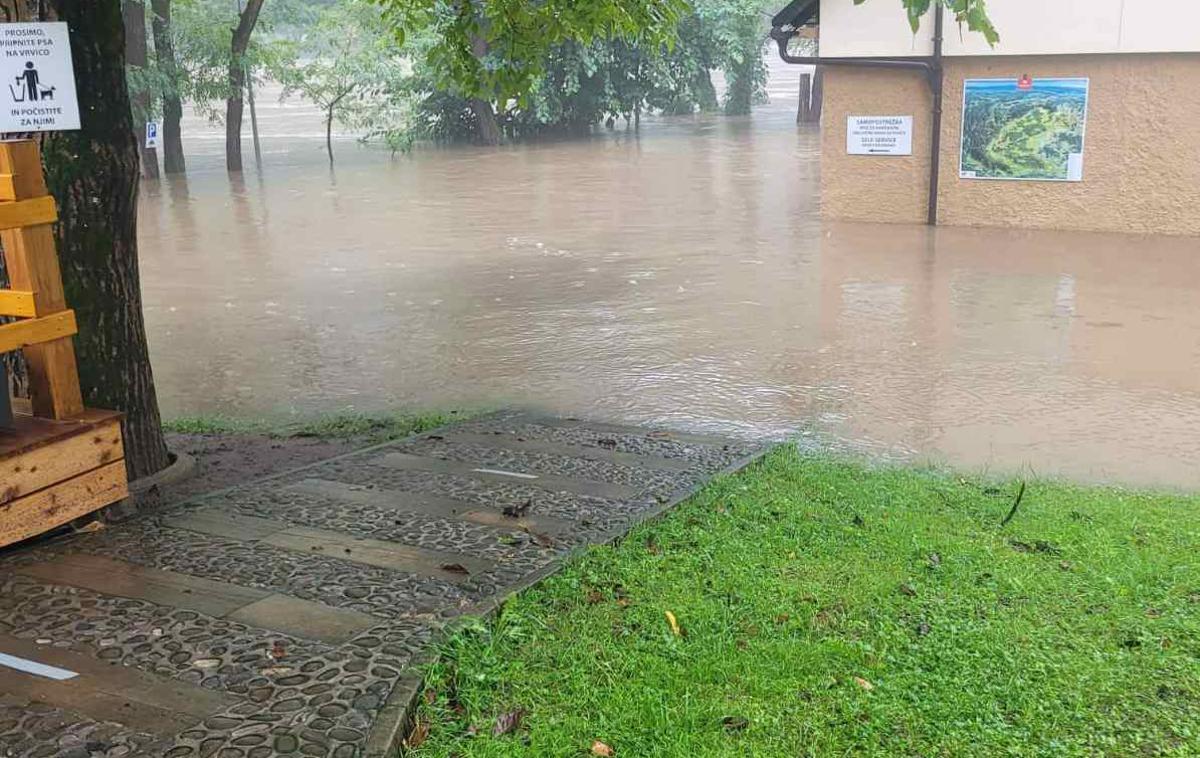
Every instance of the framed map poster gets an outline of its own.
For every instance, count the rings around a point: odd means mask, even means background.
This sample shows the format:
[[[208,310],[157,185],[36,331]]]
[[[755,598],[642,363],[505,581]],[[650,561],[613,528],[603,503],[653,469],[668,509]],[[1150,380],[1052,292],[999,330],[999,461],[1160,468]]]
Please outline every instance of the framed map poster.
[[[1088,78],[1034,78],[1027,76],[1010,79],[965,79],[961,141],[960,178],[972,179],[1055,181],[1082,181],[1084,142],[1089,86]]]

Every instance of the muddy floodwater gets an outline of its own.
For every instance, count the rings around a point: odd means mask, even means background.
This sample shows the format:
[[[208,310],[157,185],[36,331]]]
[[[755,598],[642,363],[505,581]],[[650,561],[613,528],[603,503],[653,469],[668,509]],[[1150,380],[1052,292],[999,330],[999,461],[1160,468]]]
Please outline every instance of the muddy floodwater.
[[[893,458],[944,461],[970,469],[1200,488],[1200,239],[822,223],[818,217],[819,137],[793,124],[792,71],[772,78],[773,102],[749,119],[700,118],[645,122],[639,136],[620,129],[593,138],[505,148],[424,150],[395,160],[343,138],[334,172],[321,154],[320,126],[302,105],[262,102],[266,168],[232,182],[222,170],[219,133],[191,124],[189,179],[144,186],[141,217],[142,269],[150,341],[163,413],[282,416],[351,409],[531,406],[553,412],[751,436],[801,433],[837,446]]]

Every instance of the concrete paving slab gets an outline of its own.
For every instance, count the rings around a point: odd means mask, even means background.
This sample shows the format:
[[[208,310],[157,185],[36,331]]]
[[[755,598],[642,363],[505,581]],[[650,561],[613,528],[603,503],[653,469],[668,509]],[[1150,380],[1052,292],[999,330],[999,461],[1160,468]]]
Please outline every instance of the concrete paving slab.
[[[620,484],[567,478],[525,471],[496,468],[487,465],[400,453],[389,453],[380,457],[379,464],[399,469],[455,474],[492,482],[500,481],[515,482],[542,489],[613,499],[630,499],[640,497],[642,493],[636,488]]]
[[[482,509],[465,502],[426,494],[368,488],[320,479],[307,479],[285,488],[290,491],[324,497],[339,501],[364,504],[450,519],[454,518],[507,530],[565,535],[580,529],[579,522],[538,515],[507,516],[499,509]]]

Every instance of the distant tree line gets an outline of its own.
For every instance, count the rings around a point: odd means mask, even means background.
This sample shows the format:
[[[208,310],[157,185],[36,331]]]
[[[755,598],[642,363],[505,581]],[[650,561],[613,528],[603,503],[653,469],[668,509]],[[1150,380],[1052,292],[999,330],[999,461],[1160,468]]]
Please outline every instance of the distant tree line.
[[[420,140],[471,141],[487,144],[553,133],[576,133],[619,121],[635,127],[647,111],[673,114],[718,111],[742,116],[765,97],[766,70],[763,55],[769,0],[644,0],[640,2],[547,0],[525,19],[498,15],[506,6],[486,0],[428,3],[393,0],[149,0],[123,0],[129,85],[135,125],[160,119],[164,170],[171,174],[185,171],[181,121],[184,102],[226,127],[228,167],[240,171],[244,99],[268,79],[283,85],[285,95],[298,94],[324,111],[327,149],[332,161],[335,123],[400,152]],[[569,14],[585,13],[590,34],[540,34],[549,24],[575,24]],[[146,175],[157,175],[159,155],[143,148],[142,161]],[[719,101],[712,74],[722,71],[728,87]],[[638,12],[657,24],[638,28]]]

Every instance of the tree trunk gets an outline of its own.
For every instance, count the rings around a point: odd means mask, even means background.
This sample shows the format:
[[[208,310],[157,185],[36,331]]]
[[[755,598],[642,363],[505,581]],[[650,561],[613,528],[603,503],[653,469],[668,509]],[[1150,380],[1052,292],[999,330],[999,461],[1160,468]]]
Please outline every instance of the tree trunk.
[[[131,479],[141,478],[164,468],[170,463],[162,432],[143,321],[137,251],[138,143],[134,136],[126,79],[124,27],[120,0],[48,0],[52,14],[69,25],[82,121],[81,130],[47,134],[42,145],[48,183],[60,210],[56,233],[68,303],[76,312],[80,331],[75,340],[84,399],[89,405],[120,410],[127,414],[124,424],[126,464]]]
[[[495,112],[490,102],[481,99],[473,98],[469,102],[476,119],[478,139],[482,144],[492,146],[498,145],[501,141],[501,132]]]
[[[501,141],[501,133],[494,109],[489,101],[479,98],[472,98],[468,101],[476,120],[478,139],[482,144],[492,146],[498,145]],[[472,55],[481,62],[489,50],[488,44],[485,38],[478,34],[471,35]]]
[[[170,84],[162,95],[163,117],[162,131],[164,172],[168,174],[184,173],[186,168],[181,135],[182,104],[179,92],[179,76],[173,43],[171,24],[171,0],[151,0],[152,15],[152,27],[158,68],[164,80]]]
[[[821,119],[823,100],[823,69],[820,66],[816,67],[813,79],[812,90],[810,114],[810,121],[813,123],[819,123]]]
[[[226,149],[227,169],[231,172],[241,172],[243,168],[242,159],[241,134],[244,104],[243,93],[245,89],[246,79],[245,55],[264,0],[250,0],[240,14],[238,26],[233,30],[228,75],[228,84],[229,88],[226,112]]]
[[[145,24],[145,6],[143,0],[124,0],[123,14],[126,48],[126,64],[133,68],[145,70],[148,62],[147,39]],[[145,123],[151,120],[151,97],[148,91],[135,94],[132,105],[135,116],[133,127],[134,134],[141,151],[141,162],[143,174],[147,179],[157,179],[159,175],[159,167],[156,148],[145,147],[142,129]]]
[[[804,73],[799,76],[798,107],[796,119],[796,124],[809,123],[811,119],[812,106],[811,95],[812,75],[808,73]]]
[[[330,105],[327,111],[326,118],[326,144],[330,165],[334,166],[334,156],[332,144],[332,125],[334,117],[334,105]]]

